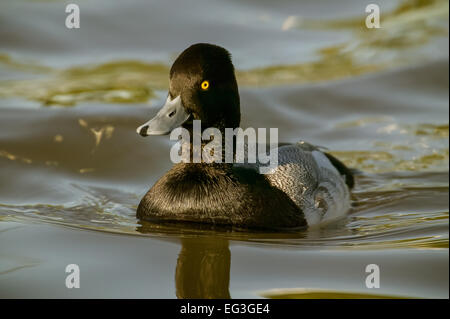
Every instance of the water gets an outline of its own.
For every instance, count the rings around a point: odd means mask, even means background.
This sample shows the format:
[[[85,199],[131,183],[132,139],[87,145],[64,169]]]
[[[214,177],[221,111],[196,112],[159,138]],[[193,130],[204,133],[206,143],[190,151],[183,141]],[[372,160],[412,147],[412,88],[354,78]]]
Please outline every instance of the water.
[[[448,153],[449,137],[448,1],[382,1],[382,30],[364,30],[364,5],[358,0],[282,2],[200,1],[196,7],[180,1],[178,11],[165,3],[136,0],[125,3],[118,1],[80,1],[81,27],[78,31],[65,29],[64,1],[3,1],[0,5],[0,282],[0,297],[246,297],[298,298],[395,297],[448,298]],[[165,99],[170,64],[179,52],[195,41],[221,44],[232,52],[240,89],[243,127],[279,127],[279,141],[295,142],[301,139],[327,147],[330,152],[358,171],[352,211],[347,218],[325,227],[298,232],[273,233],[201,228],[184,225],[163,225],[139,222],[134,213],[141,197],[172,165],[168,157],[171,143],[167,137],[140,138],[135,132],[136,127],[152,116]],[[65,266],[71,263],[80,265],[81,289],[65,288]],[[381,268],[380,289],[366,289],[366,265],[375,263]]]

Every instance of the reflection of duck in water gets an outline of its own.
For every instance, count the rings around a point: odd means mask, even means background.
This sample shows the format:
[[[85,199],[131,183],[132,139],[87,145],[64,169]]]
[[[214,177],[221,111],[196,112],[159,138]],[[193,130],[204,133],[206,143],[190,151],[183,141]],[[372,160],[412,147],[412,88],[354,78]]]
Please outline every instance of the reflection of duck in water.
[[[228,245],[228,241],[218,238],[207,237],[205,238],[185,238],[181,240],[182,246],[178,259],[175,275],[176,291],[177,298],[230,298],[229,290],[230,264],[231,257]]]
[[[353,185],[352,173],[340,161],[309,144],[302,142],[295,144],[280,146],[278,150],[278,166],[272,169],[271,174],[260,175],[257,165],[238,165],[231,163],[179,163],[157,181],[140,202],[136,217],[146,220],[194,222],[252,228],[291,228],[317,224],[321,221],[335,219],[346,214],[350,207],[349,190]],[[225,128],[238,128],[240,124],[240,100],[233,67],[229,53],[223,48],[208,44],[196,44],[183,51],[170,69],[170,88],[166,104],[153,119],[138,128],[138,132],[143,136],[168,134],[175,128],[181,126],[192,132],[194,120],[201,120],[201,128],[217,127],[225,137]]]

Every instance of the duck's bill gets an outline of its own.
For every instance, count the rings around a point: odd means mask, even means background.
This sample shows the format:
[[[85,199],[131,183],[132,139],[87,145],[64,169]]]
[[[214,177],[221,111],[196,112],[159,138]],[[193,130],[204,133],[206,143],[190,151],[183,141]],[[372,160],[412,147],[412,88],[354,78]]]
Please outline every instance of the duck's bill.
[[[137,128],[137,133],[142,136],[157,135],[165,135],[170,133],[174,129],[180,126],[189,119],[189,114],[185,110],[182,103],[180,95],[171,100],[169,95],[165,104],[157,114],[154,118],[142,125]]]

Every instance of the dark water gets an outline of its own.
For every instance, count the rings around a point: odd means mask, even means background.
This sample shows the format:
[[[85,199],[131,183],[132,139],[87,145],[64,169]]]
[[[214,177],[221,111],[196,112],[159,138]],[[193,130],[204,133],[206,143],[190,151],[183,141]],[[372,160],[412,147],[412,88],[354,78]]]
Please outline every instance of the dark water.
[[[80,1],[81,29],[69,30],[64,27],[64,1],[5,1],[0,4],[0,297],[281,297],[298,298],[386,296],[448,298],[448,164],[449,144],[448,1],[381,1],[382,29],[372,30],[363,29],[365,5],[358,1],[261,1],[200,1],[196,7],[177,1],[177,11],[164,1],[153,3],[137,0],[125,3],[118,1]],[[167,137],[140,138],[134,130],[153,115],[165,99],[170,62],[189,44],[202,41],[223,45],[233,53],[241,95],[243,127],[278,127],[280,141],[293,142],[301,139],[324,146],[350,166],[359,169],[352,212],[346,218],[326,227],[287,233],[270,233],[200,229],[189,226],[142,223],[135,218],[135,209],[141,197],[172,165],[169,158],[171,143]],[[65,288],[65,266],[71,263],[80,265],[81,289]],[[374,263],[380,266],[381,288],[367,290],[365,266]]]

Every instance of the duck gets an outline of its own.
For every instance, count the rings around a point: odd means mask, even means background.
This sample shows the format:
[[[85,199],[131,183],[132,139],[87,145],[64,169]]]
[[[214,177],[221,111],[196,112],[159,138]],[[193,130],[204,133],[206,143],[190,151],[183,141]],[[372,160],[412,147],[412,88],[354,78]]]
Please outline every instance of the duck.
[[[290,144],[280,144],[276,149],[278,156],[278,164],[265,174],[259,172],[260,163],[196,162],[178,162],[154,184],[141,200],[136,211],[136,216],[139,220],[163,223],[189,223],[230,227],[238,229],[261,229],[268,230],[295,229],[315,226],[341,218],[347,214],[351,206],[350,192],[354,185],[353,171],[336,158],[319,147],[303,141]],[[226,128],[236,129],[240,127],[241,115],[239,90],[230,53],[223,47],[207,43],[198,43],[190,46],[179,55],[171,66],[169,74],[169,88],[166,103],[152,119],[137,128],[137,133],[142,136],[167,135],[176,128],[182,128],[193,133],[193,121],[201,121],[202,128],[214,127],[223,133]]]

